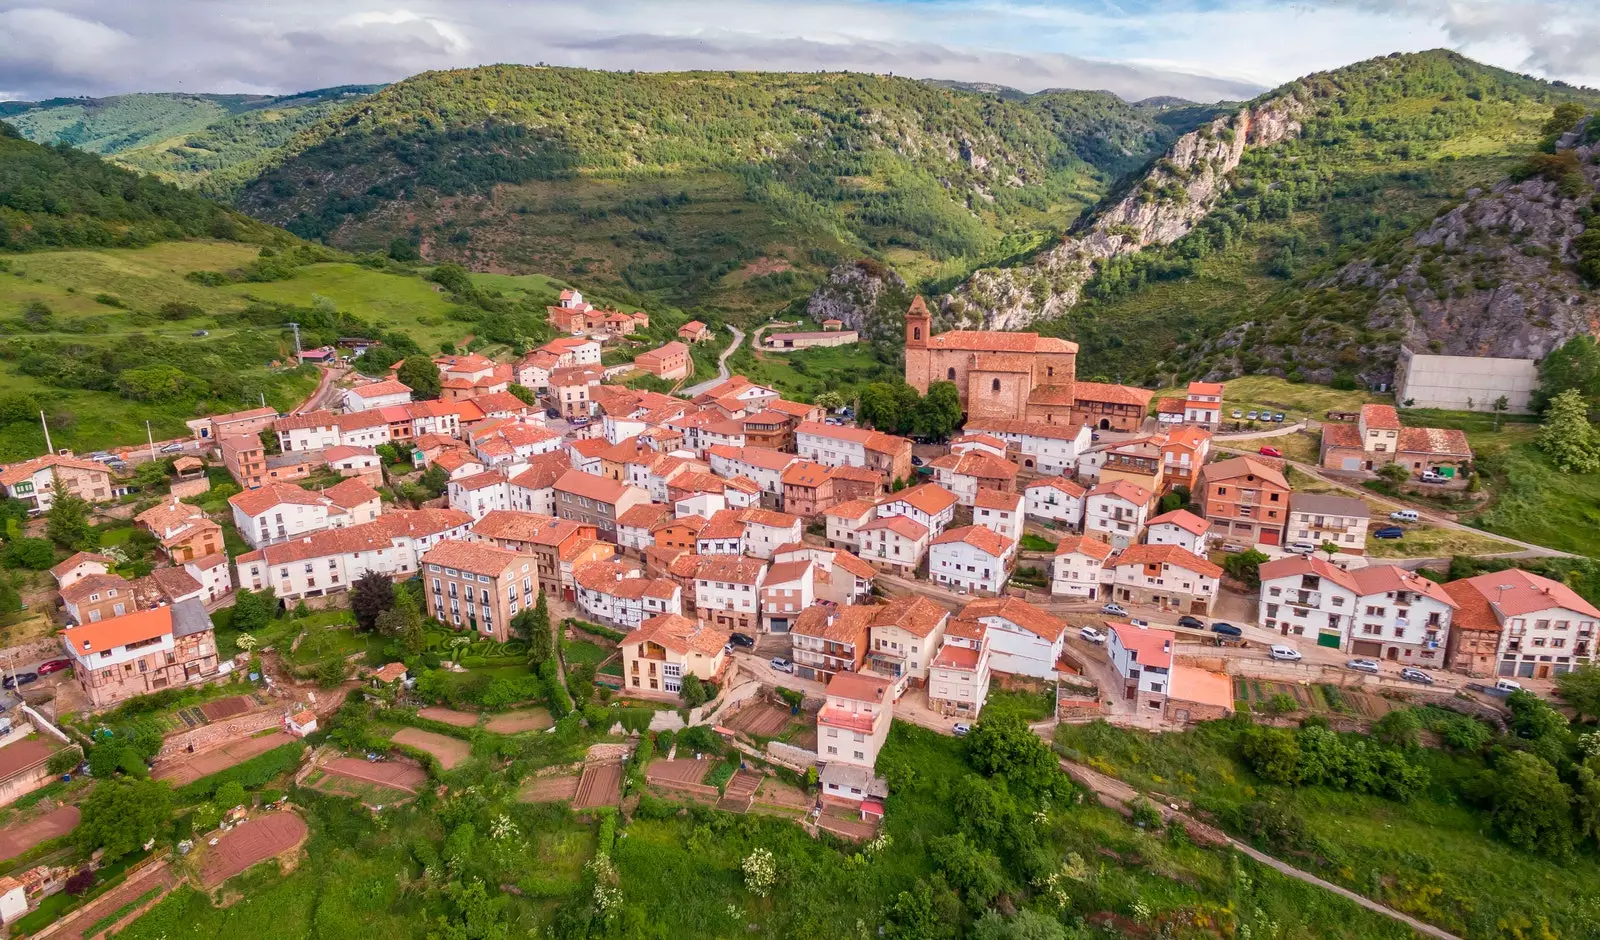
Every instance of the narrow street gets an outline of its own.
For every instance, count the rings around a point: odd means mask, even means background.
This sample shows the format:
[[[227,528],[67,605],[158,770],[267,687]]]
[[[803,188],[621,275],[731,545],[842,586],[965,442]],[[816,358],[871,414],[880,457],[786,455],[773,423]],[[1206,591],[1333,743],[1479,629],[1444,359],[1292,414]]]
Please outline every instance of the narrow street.
[[[718,357],[718,376],[681,390],[679,394],[689,398],[693,398],[728,380],[730,376],[727,361],[737,350],[745,338],[745,334],[738,328],[729,325],[733,338],[727,347]]]

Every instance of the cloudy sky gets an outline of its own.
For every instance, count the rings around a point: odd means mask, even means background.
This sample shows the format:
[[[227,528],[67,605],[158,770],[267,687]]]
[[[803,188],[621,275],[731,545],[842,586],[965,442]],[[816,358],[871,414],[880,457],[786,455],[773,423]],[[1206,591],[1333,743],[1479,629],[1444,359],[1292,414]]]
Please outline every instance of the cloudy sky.
[[[1171,93],[1199,100],[1245,97],[1298,75],[1389,52],[1446,47],[1508,69],[1600,87],[1600,19],[1591,0],[847,0],[373,0],[0,0],[0,100],[172,90],[283,93],[339,84],[387,82],[424,70],[500,62],[545,63],[615,69],[848,69],[1005,84],[1031,91],[1047,87],[1105,88],[1129,98]]]

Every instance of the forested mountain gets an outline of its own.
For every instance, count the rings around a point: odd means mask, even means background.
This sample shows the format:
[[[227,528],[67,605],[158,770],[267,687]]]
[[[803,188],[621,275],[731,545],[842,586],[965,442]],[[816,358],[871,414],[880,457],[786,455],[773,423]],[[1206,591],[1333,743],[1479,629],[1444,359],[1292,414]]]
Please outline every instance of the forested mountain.
[[[1333,270],[1355,259],[1385,252],[1434,217],[1522,167],[1536,147],[1554,145],[1545,127],[1558,103],[1593,108],[1600,94],[1488,68],[1447,51],[1385,57],[1299,79],[1181,137],[1143,176],[1129,180],[1068,237],[1017,264],[982,270],[944,299],[946,321],[1010,328],[1027,325],[1081,341],[1088,367],[1127,379],[1170,380],[1175,376],[1263,369],[1330,379],[1353,363],[1331,364],[1315,354],[1329,339],[1304,330],[1314,304],[1296,304]],[[1372,372],[1387,371],[1399,341],[1357,305],[1342,313],[1354,342],[1339,346],[1389,357]],[[1238,331],[1268,309],[1303,311],[1281,319],[1271,332],[1277,354],[1263,358],[1263,330]],[[1296,366],[1296,348],[1312,353],[1313,373]]]
[[[240,207],[299,234],[354,248],[386,247],[399,236],[429,256],[495,269],[548,270],[690,301],[765,307],[804,292],[808,279],[838,259],[879,254],[917,278],[959,276],[979,262],[1012,256],[1065,229],[1127,169],[1141,164],[1175,135],[1160,109],[1139,109],[1102,93],[1069,93],[1019,101],[907,79],[843,73],[616,73],[517,65],[420,74],[324,120],[293,141],[284,162],[241,193]]]
[[[321,117],[381,87],[366,85],[330,88],[282,96],[155,93],[133,94],[97,99],[56,99],[40,102],[5,102],[0,112],[25,137],[38,143],[62,143],[110,157],[113,162],[216,195],[227,196],[242,183],[257,175],[281,145]]]
[[[284,234],[198,195],[159,180],[110,165],[94,155],[64,145],[47,147],[25,140],[7,124],[0,121],[0,249],[18,250],[71,247],[131,247],[168,239],[203,236],[266,243],[285,240]]]

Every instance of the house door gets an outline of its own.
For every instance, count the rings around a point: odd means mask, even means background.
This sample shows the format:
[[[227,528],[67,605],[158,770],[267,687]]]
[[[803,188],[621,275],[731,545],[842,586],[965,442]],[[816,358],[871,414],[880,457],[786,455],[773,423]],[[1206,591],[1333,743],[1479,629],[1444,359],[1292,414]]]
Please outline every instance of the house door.
[[[1373,641],[1352,641],[1351,646],[1352,654],[1362,657],[1378,657],[1381,653],[1381,644]],[[1332,636],[1337,639],[1337,634],[1324,634],[1324,636]],[[1319,645],[1323,645],[1321,641],[1319,636]]]
[[[1551,673],[1551,668],[1549,664],[1538,664],[1535,669],[1533,678],[1542,679],[1546,679],[1550,677]]]
[[[1398,661],[1398,648],[1392,647],[1387,650],[1386,658],[1391,661]]]
[[[1191,601],[1190,614],[1203,615],[1207,612],[1205,601],[1196,599]],[[1287,631],[1287,627],[1285,627],[1285,635]]]
[[[1102,419],[1099,423],[1099,430],[1107,430],[1111,429],[1111,422],[1107,419]]]
[[[1280,544],[1280,538],[1281,534],[1280,530],[1262,528],[1259,534],[1259,540],[1262,544],[1275,546]]]

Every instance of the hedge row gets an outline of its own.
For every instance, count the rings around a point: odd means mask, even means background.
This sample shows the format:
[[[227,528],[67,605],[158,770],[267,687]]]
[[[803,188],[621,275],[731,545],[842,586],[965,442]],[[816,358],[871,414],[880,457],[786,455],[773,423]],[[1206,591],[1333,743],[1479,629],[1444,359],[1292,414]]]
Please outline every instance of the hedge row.
[[[177,789],[174,794],[181,803],[196,802],[210,798],[225,783],[236,780],[247,790],[257,789],[281,775],[298,767],[302,759],[306,745],[298,740],[265,752],[235,766],[192,782]]]

